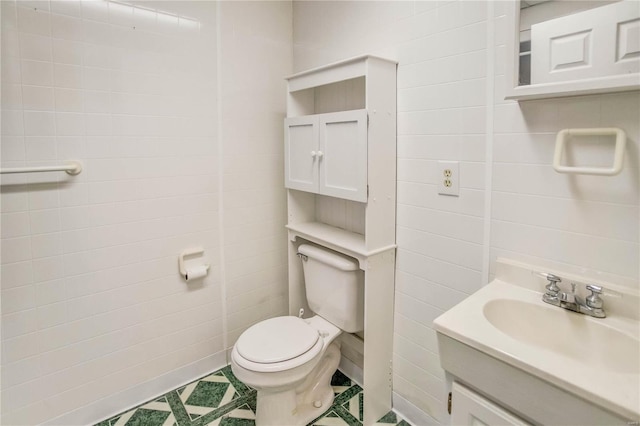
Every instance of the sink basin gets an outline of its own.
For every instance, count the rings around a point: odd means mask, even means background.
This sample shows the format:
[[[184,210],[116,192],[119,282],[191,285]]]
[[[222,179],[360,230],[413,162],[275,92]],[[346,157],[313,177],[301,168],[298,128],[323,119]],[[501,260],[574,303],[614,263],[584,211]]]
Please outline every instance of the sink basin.
[[[479,375],[483,385],[519,406],[528,401],[529,418],[541,424],[598,424],[598,419],[588,407],[594,407],[626,422],[640,422],[640,292],[606,283],[602,286],[622,293],[624,297],[605,300],[606,318],[598,319],[550,305],[541,301],[546,280],[531,273],[542,269],[505,259],[499,259],[494,280],[434,320],[439,342],[452,342],[463,348],[439,354],[442,366],[456,377],[455,370],[468,376],[468,384],[474,375]],[[510,367],[510,373],[503,375],[496,374],[491,359]],[[581,277],[560,275],[569,281],[585,283]],[[462,359],[465,353],[477,353],[485,362],[476,357]],[[561,401],[571,401],[575,410],[567,410]],[[517,387],[512,379],[520,374],[524,377]],[[564,400],[554,390],[559,390],[572,397]],[[599,424],[618,424],[603,419]],[[445,343],[445,348],[454,348],[454,344]],[[547,406],[557,406],[551,413]],[[533,399],[524,396],[532,394],[537,396]],[[523,393],[524,385],[531,386]],[[541,383],[546,384],[542,392]],[[473,384],[480,389],[480,384]]]
[[[496,328],[513,339],[587,364],[595,368],[603,368],[613,372],[639,374],[640,341],[632,337],[604,325],[598,319],[594,320],[586,316],[550,306],[538,305],[514,299],[492,299],[484,305],[483,312],[486,319]],[[616,350],[611,350],[613,344]]]

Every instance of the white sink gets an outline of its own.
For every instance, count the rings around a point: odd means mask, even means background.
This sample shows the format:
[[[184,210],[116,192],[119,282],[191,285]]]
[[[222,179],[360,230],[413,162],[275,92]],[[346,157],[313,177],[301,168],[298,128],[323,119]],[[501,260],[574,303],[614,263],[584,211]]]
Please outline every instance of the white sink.
[[[639,374],[640,370],[640,340],[609,327],[606,320],[592,320],[588,317],[549,305],[531,303],[518,300],[501,298],[488,301],[484,306],[483,313],[486,319],[496,328],[510,337],[521,342],[586,364],[594,368],[610,370],[611,372]]]
[[[607,317],[600,319],[579,314],[542,302],[545,280],[534,276],[526,265],[500,258],[496,279],[436,319],[433,324],[440,337],[445,336],[441,343],[441,364],[451,372],[450,367],[468,368],[472,375],[483,376],[478,370],[482,362],[475,363],[472,358],[459,363],[450,348],[461,344],[471,352],[490,357],[517,369],[526,376],[550,385],[578,399],[587,406],[592,405],[632,422],[640,420],[640,302],[638,292],[631,290],[620,299],[604,299]],[[507,386],[512,377],[498,377],[496,372],[486,372],[487,381],[502,381],[501,387]],[[456,342],[454,346],[448,343],[448,353],[442,354],[442,346],[447,342]],[[533,397],[534,404],[538,395],[523,395],[521,401]],[[547,271],[563,276],[560,271]],[[614,290],[621,291],[619,287],[612,286]],[[548,418],[554,419],[551,411]],[[538,406],[535,410],[545,409]]]

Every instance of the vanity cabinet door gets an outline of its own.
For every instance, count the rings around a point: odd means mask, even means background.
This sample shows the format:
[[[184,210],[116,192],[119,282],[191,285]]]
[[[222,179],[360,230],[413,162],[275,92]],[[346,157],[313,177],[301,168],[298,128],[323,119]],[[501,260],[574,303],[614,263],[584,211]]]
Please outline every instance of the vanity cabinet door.
[[[319,149],[321,153],[318,159],[319,169],[319,194],[362,202],[367,202],[367,111],[363,109],[324,114],[319,116]]]
[[[519,418],[475,392],[454,381],[452,388],[452,402],[451,425],[456,426],[496,426],[500,425],[519,426],[531,425]]]
[[[318,158],[317,154],[318,148],[318,116],[304,116],[302,117],[296,117],[286,118],[284,123],[285,143],[285,187],[298,190],[310,192],[318,192],[318,168],[317,164]]]

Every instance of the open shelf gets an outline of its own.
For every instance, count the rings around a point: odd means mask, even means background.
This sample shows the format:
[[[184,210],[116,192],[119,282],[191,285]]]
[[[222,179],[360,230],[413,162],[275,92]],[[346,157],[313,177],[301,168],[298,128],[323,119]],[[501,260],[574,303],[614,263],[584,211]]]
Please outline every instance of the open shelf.
[[[378,248],[374,250],[367,250],[364,235],[338,228],[333,226],[318,222],[309,222],[305,223],[289,224],[286,226],[289,231],[290,240],[293,241],[298,237],[346,254],[359,259],[362,268],[364,262],[368,257],[381,252],[396,248],[395,244]]]

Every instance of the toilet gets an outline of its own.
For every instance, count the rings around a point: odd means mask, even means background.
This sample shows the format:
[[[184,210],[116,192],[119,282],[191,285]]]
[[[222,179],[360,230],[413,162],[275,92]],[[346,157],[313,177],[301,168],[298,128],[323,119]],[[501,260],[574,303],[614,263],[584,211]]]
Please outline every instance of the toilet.
[[[291,316],[283,316],[264,320],[247,329],[238,339],[231,352],[231,368],[238,379],[257,390],[256,426],[306,425],[327,410],[333,402],[334,396],[330,381],[340,362],[340,346],[335,340],[343,331],[351,333],[362,331],[364,327],[364,277],[356,259],[316,246],[303,244],[298,247],[298,256],[302,259],[306,293],[308,305],[316,315],[307,319]]]

